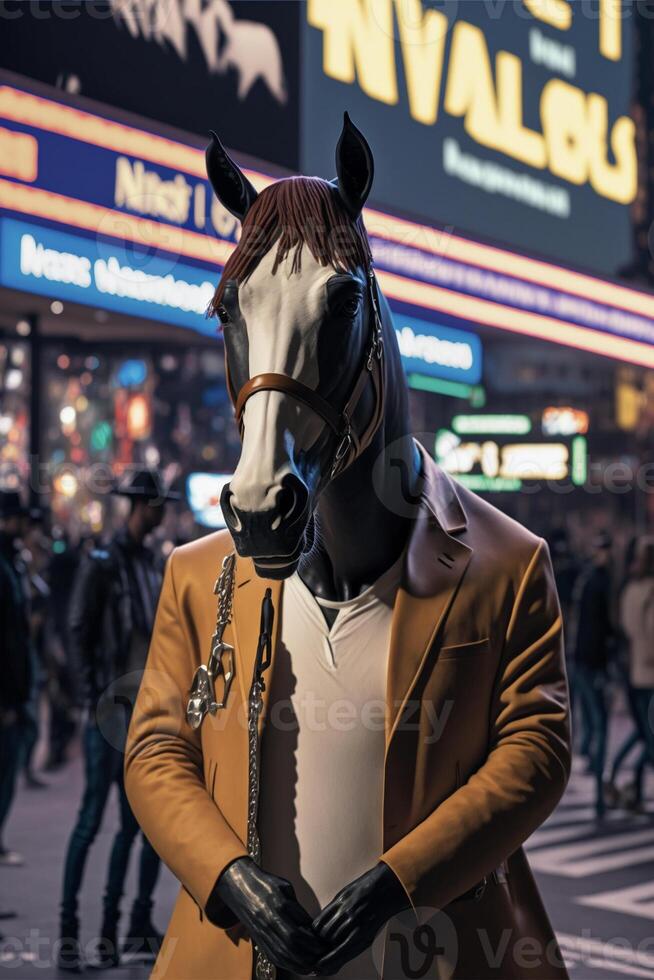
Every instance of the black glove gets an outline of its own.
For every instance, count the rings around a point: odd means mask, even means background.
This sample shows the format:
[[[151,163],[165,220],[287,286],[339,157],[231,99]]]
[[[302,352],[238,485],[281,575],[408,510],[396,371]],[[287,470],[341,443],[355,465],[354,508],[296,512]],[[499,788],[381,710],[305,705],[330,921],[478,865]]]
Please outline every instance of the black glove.
[[[379,862],[375,867],[344,887],[319,914],[312,924],[317,936],[329,945],[329,952],[318,961],[314,971],[319,974],[335,974],[345,964],[371,945],[377,934],[390,918],[410,906],[407,894],[394,872],[384,862]]]
[[[317,961],[328,952],[328,945],[313,932],[311,918],[297,900],[293,887],[289,881],[264,871],[250,858],[244,857],[236,860],[220,875],[206,907],[207,918],[212,921],[212,900],[218,899],[228,907],[245,928],[251,938],[277,967],[302,975],[314,973]]]

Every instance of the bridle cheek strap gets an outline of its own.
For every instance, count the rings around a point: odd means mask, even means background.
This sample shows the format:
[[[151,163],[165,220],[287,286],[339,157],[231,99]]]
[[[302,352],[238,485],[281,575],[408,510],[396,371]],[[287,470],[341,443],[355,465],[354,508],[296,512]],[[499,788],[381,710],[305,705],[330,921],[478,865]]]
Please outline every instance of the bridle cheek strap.
[[[385,402],[383,341],[376,280],[371,269],[368,278],[369,293],[373,323],[373,337],[354,387],[342,410],[338,412],[331,404],[314,390],[290,376],[272,372],[255,375],[244,384],[238,393],[235,404],[235,413],[241,436],[243,435],[243,415],[247,401],[255,393],[266,390],[276,391],[293,397],[306,405],[329,425],[337,440],[331,471],[331,478],[342,472],[369,446],[383,419]],[[375,405],[371,418],[363,433],[357,434],[353,429],[352,420],[369,379],[373,386]],[[233,394],[228,373],[226,373],[228,391],[233,400]]]

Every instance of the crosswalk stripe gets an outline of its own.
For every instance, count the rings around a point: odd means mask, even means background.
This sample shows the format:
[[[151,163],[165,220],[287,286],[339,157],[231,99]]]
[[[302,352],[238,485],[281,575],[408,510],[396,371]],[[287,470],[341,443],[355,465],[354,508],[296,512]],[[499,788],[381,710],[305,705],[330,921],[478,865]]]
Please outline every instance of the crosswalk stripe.
[[[569,957],[584,964],[599,968],[608,968],[616,972],[627,973],[632,976],[654,978],[654,955],[641,950],[598,939],[557,932],[557,939],[566,962]]]
[[[605,873],[627,867],[654,861],[654,845],[646,848],[641,848],[594,857],[578,861],[568,861],[558,858],[555,865],[548,855],[549,849],[534,852],[530,860],[532,867],[541,872],[549,872],[569,878],[581,878]]]
[[[654,844],[654,829],[642,829],[634,832],[612,834],[581,842],[576,841],[558,846],[540,848],[530,853],[530,862],[533,868],[542,872],[570,878],[578,878],[602,873],[654,860],[654,846],[643,846]]]
[[[525,845],[526,850],[531,851],[537,848],[575,839],[586,839],[588,834],[595,830],[595,825],[588,823],[586,824],[582,823],[571,826],[556,826],[552,827],[546,826],[535,832],[528,840]]]
[[[571,807],[566,807],[560,805],[546,822],[546,826],[555,826],[574,823],[585,820],[592,820],[595,816],[595,808],[591,805],[586,805]]]
[[[647,881],[640,884],[577,897],[575,901],[579,904],[654,920],[654,881]]]

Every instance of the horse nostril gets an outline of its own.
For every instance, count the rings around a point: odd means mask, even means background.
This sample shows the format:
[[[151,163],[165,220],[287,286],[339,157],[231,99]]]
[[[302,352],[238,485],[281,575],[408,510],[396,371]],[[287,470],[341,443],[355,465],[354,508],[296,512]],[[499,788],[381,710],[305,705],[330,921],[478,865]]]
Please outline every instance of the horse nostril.
[[[277,530],[284,524],[289,525],[303,513],[308,499],[308,490],[302,481],[293,474],[287,474],[283,479],[276,497],[275,515],[271,523],[271,530]]]
[[[277,498],[277,506],[282,520],[284,520],[293,510],[296,500],[296,494],[292,486],[283,486],[279,492]]]
[[[224,520],[228,527],[234,531],[241,531],[241,522],[232,505],[231,499],[233,496],[229,483],[223,487],[220,498],[220,504]]]

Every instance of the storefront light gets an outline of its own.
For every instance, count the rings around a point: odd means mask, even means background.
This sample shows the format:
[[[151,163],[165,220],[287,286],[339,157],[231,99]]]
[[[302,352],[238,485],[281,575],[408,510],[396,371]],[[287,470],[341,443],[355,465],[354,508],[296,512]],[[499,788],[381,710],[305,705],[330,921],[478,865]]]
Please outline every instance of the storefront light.
[[[94,426],[91,432],[90,443],[91,451],[100,452],[107,449],[111,446],[113,431],[111,426],[108,421],[101,421]]]
[[[550,406],[543,410],[542,425],[543,434],[547,436],[571,436],[577,434],[584,434],[588,432],[589,424],[589,417],[586,411],[569,407]]]
[[[509,479],[541,479],[558,480],[565,479],[568,475],[568,469],[569,451],[567,445],[560,443],[532,444],[520,444],[502,446],[500,476]]]
[[[157,467],[160,462],[160,453],[156,446],[150,444],[145,450],[144,455],[145,461],[148,466],[152,468]]]
[[[128,359],[121,364],[116,375],[116,381],[119,386],[124,387],[136,387],[144,383],[147,377],[148,371],[146,362],[142,359]]]
[[[421,390],[452,397],[468,400],[477,407],[481,407],[485,400],[485,394],[482,386],[447,380],[412,372],[407,375],[408,386],[416,390]]]
[[[588,462],[587,439],[582,435],[578,435],[573,438],[571,446],[571,474],[572,482],[576,485],[581,486],[585,485],[588,475]]]
[[[102,526],[103,516],[102,506],[99,501],[93,500],[88,503],[87,512],[88,521],[94,530],[100,530]]]
[[[452,428],[458,435],[483,434],[495,434],[524,435],[530,433],[532,426],[530,418],[526,415],[506,414],[485,414],[483,415],[456,415],[452,421]]]
[[[68,499],[74,497],[78,489],[78,482],[76,476],[71,472],[67,471],[60,474],[55,478],[54,483],[55,490]]]
[[[67,427],[74,426],[76,421],[76,412],[75,407],[71,405],[66,405],[61,410],[59,416],[62,426]]]
[[[23,380],[23,372],[15,367],[6,372],[5,381],[5,388],[8,390],[16,390],[20,388]]]
[[[62,302],[58,300],[54,300],[50,305],[50,310],[54,315],[58,315],[62,314],[64,310],[64,306]]]
[[[130,398],[127,410],[127,429],[129,437],[134,440],[141,440],[146,438],[150,435],[151,423],[151,415],[149,402],[145,396],[138,394]]]
[[[21,336],[25,337],[29,336],[31,332],[31,328],[29,322],[24,319],[20,319],[16,324],[16,332]]]
[[[522,489],[522,481],[519,479],[509,479],[501,477],[490,477],[483,474],[462,474],[455,477],[463,485],[476,492],[516,492]]]

